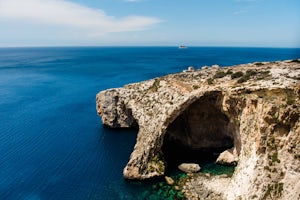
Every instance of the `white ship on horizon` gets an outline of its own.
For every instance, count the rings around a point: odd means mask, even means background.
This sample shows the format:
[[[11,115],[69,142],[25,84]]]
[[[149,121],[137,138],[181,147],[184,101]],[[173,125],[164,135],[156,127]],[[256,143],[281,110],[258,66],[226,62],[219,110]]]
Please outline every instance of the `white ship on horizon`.
[[[184,45],[181,45],[177,48],[182,49],[187,49],[188,47]]]

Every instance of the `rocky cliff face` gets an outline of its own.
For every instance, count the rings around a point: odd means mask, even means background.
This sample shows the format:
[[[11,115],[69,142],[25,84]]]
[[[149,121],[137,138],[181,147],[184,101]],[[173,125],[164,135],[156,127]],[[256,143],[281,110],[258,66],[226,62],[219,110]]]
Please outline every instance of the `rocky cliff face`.
[[[300,60],[278,62],[245,64],[231,67],[205,67],[195,71],[191,70],[146,81],[127,85],[122,88],[111,89],[100,92],[96,97],[98,114],[102,117],[102,123],[112,128],[127,127],[138,127],[139,130],[135,147],[123,172],[125,178],[132,179],[144,179],[164,175],[167,164],[162,146],[169,141],[175,142],[191,149],[200,149],[227,150],[219,158],[220,163],[229,161],[237,165],[233,176],[225,181],[220,181],[223,185],[215,184],[217,177],[205,179],[205,184],[203,184],[203,177],[191,181],[187,191],[194,196],[201,197],[199,186],[212,194],[210,198],[231,199],[300,199],[300,108]]]

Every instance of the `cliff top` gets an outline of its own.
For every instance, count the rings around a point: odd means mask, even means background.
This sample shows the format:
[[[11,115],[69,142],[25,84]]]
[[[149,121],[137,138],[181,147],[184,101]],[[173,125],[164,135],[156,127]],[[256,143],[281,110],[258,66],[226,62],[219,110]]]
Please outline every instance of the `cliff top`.
[[[213,187],[209,179],[204,179],[208,183],[203,185],[203,178],[192,182],[188,192],[201,198],[198,187],[202,187],[201,191],[209,191],[221,198],[230,199],[272,199],[291,199],[300,197],[300,148],[299,144],[300,138],[300,59],[284,61],[272,62],[260,62],[238,65],[231,67],[220,67],[216,65],[195,70],[191,67],[181,73],[172,74],[141,82],[126,85],[122,88],[116,88],[103,91],[97,94],[97,111],[102,119],[102,123],[112,128],[129,127],[137,127],[139,130],[135,147],[123,172],[125,178],[132,179],[144,179],[164,175],[170,158],[174,152],[164,150],[173,144],[177,145],[175,150],[179,149],[184,156],[186,149],[193,150],[209,149],[213,152],[217,149],[222,149],[216,161],[225,164],[233,163],[237,164],[236,169],[232,177],[227,180],[223,190]],[[182,162],[186,158],[182,157]]]
[[[230,66],[225,66],[221,67],[217,65],[209,66],[203,66],[202,68],[195,70],[191,66],[189,70],[185,70],[181,73],[172,74],[150,80],[144,82],[131,84],[125,86],[126,89],[144,89],[141,85],[153,85],[148,89],[154,93],[159,87],[170,86],[177,90],[183,92],[181,93],[191,92],[198,89],[204,89],[200,87],[211,88],[224,88],[236,91],[247,88],[253,90],[265,88],[283,88],[293,86],[299,82],[300,78],[300,60],[286,60],[288,61],[266,62],[260,62]]]

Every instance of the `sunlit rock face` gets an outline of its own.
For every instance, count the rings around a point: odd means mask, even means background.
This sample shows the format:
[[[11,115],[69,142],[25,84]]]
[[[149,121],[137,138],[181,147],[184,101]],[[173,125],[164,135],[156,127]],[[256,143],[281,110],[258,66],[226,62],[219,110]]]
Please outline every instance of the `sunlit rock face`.
[[[215,184],[221,181],[217,178],[201,180],[196,179],[188,187],[189,192],[197,196],[203,191],[209,191],[209,193],[224,199],[298,199],[300,194],[300,119],[300,60],[267,63],[253,63],[230,67],[219,68],[213,67],[169,75],[150,80],[100,92],[96,99],[96,108],[104,124],[112,128],[135,127],[139,129],[135,146],[128,162],[123,171],[124,177],[130,179],[145,179],[164,175],[167,168],[169,154],[166,150],[169,145],[177,144],[186,148],[186,157],[195,150],[212,150],[221,153],[218,159],[219,163],[238,164],[232,177],[225,181],[223,185]]]

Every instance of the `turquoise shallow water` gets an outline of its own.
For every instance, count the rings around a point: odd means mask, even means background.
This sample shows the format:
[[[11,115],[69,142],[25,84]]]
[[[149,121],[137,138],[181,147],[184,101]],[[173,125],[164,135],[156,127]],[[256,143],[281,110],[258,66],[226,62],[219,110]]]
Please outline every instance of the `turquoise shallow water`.
[[[91,48],[0,48],[0,199],[16,200],[59,199],[146,199],[151,196],[161,197],[160,182],[141,183],[125,181],[122,177],[122,171],[134,146],[137,130],[113,130],[103,127],[95,110],[95,94],[101,90],[114,87],[119,87],[132,82],[140,81],[170,73],[179,72],[191,65],[198,67],[204,65],[218,64],[222,66],[242,63],[294,59],[300,57],[300,49],[231,48],[213,48],[197,47],[180,50],[175,47],[149,47]],[[213,171],[217,173],[224,170],[208,164],[202,166],[204,171]]]

